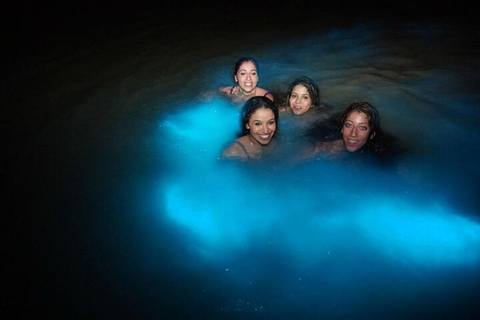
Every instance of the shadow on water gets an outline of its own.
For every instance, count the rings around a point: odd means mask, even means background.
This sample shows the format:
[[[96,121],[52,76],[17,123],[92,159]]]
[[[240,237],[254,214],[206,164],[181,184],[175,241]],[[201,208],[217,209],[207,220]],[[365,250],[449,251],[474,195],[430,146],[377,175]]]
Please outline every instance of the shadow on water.
[[[258,32],[241,34],[196,17],[202,28],[169,20],[159,25],[152,16],[139,14],[147,19],[135,18],[135,27],[113,30],[117,24],[99,27],[75,28],[50,38],[51,49],[38,49],[36,59],[23,52],[7,69],[10,76],[1,93],[13,107],[4,111],[5,157],[4,197],[9,215],[5,233],[7,294],[1,312],[34,313],[55,317],[92,318],[268,319],[368,318],[421,319],[473,319],[480,311],[478,305],[480,226],[479,217],[478,124],[478,45],[473,42],[476,27],[445,23],[391,22],[373,20],[327,21],[302,26],[280,18],[258,30],[251,23],[243,29]],[[262,85],[282,94],[293,77],[307,74],[320,84],[323,101],[338,109],[356,100],[367,100],[379,108],[384,126],[411,147],[411,153],[394,169],[344,167],[335,163],[314,162],[294,167],[277,164],[255,167],[217,161],[222,146],[233,138],[237,127],[237,108],[217,96],[205,102],[197,94],[230,82],[229,72],[236,58],[249,54],[260,60]],[[65,41],[74,29],[83,36]],[[242,16],[233,18],[233,26],[241,26]],[[130,21],[124,14],[115,16],[121,21]],[[33,44],[19,41],[24,49]],[[288,21],[288,29],[277,32]]]

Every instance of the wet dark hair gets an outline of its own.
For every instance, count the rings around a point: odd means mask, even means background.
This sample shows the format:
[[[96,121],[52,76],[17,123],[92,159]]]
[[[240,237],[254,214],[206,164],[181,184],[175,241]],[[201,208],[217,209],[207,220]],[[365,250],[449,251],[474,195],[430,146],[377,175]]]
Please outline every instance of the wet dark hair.
[[[341,115],[339,124],[342,129],[346,120],[351,113],[355,111],[366,114],[371,129],[367,143],[359,150],[354,153],[359,153],[374,154],[381,157],[377,158],[384,164],[393,163],[394,160],[406,152],[405,146],[393,135],[384,131],[380,125],[380,118],[378,110],[374,106],[367,102],[356,102],[348,106]]]
[[[289,101],[293,88],[298,85],[303,85],[307,90],[312,100],[312,106],[315,107],[319,105],[320,99],[320,91],[318,87],[313,80],[305,76],[304,76],[294,80],[290,85],[287,91],[287,104],[289,104]]]
[[[242,109],[241,116],[241,125],[242,135],[245,135],[249,133],[249,129],[246,128],[246,125],[249,121],[253,113],[255,113],[258,109],[263,108],[269,109],[273,111],[276,124],[278,129],[278,125],[279,113],[278,108],[275,103],[268,98],[263,96],[255,96],[246,101]]]
[[[340,124],[342,128],[346,121],[346,120],[351,113],[357,111],[355,112],[363,113],[367,116],[370,128],[369,139],[373,138],[374,136],[382,133],[380,126],[380,119],[378,111],[374,106],[367,102],[356,102],[348,106],[343,112],[340,117]]]
[[[257,74],[259,74],[259,69],[257,61],[254,58],[250,57],[241,57],[236,63],[234,67],[234,70],[233,75],[234,77],[237,73],[241,65],[246,62],[251,62],[254,64],[257,71]]]
[[[342,135],[341,131],[349,115],[355,111],[363,113],[367,116],[370,129],[369,137],[364,146],[350,155],[356,157],[361,156],[366,159],[375,160],[380,164],[387,165],[394,164],[396,160],[408,151],[398,138],[383,130],[380,125],[380,119],[378,110],[374,106],[367,102],[355,102],[348,106],[344,110],[318,122],[312,128],[308,130],[306,135],[312,144],[318,141],[332,141],[342,139]]]

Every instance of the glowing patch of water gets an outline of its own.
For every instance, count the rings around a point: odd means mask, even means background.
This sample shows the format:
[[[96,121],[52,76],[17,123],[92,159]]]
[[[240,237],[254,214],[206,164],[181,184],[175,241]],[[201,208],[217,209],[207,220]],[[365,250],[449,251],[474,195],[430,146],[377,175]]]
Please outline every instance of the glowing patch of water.
[[[217,157],[221,152],[221,147],[233,139],[238,125],[238,110],[227,104],[217,103],[187,109],[186,113],[170,116],[162,125],[170,134],[168,141],[175,142],[171,158],[184,163],[172,181],[167,183],[164,197],[169,217],[192,232],[197,239],[198,250],[208,259],[219,259],[232,252],[245,250],[248,246],[274,241],[274,246],[283,248],[283,253],[301,261],[320,261],[330,253],[353,244],[359,250],[369,250],[373,247],[380,254],[392,259],[424,265],[450,265],[479,263],[480,228],[478,224],[440,206],[420,205],[406,195],[402,198],[392,197],[388,188],[370,188],[366,186],[387,186],[389,180],[398,184],[398,177],[382,175],[367,171],[353,173],[338,166],[318,163],[293,171],[279,171],[271,175],[272,168],[267,166],[249,170],[246,166],[220,162]]]

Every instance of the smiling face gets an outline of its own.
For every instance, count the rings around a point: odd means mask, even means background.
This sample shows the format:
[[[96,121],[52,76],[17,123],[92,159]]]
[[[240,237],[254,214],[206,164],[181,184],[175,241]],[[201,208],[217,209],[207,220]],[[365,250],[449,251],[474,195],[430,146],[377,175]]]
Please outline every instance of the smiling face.
[[[238,84],[244,94],[248,94],[252,93],[255,89],[257,85],[258,79],[258,72],[254,62],[250,61],[245,61],[247,62],[242,63],[239,68],[234,77],[235,80]]]
[[[249,131],[250,136],[255,140],[262,145],[266,145],[270,142],[274,135],[276,130],[276,122],[274,113],[271,109],[265,108],[259,108],[252,114],[246,126]]]
[[[356,111],[352,111],[347,117],[344,123],[341,131],[343,136],[343,140],[346,148],[348,152],[354,152],[358,150],[365,145],[370,138],[371,128],[369,124],[369,120],[366,114],[361,112]]]
[[[312,106],[312,99],[308,90],[304,85],[298,84],[292,90],[289,99],[289,105],[291,109],[294,114],[299,115],[303,114],[309,110]]]

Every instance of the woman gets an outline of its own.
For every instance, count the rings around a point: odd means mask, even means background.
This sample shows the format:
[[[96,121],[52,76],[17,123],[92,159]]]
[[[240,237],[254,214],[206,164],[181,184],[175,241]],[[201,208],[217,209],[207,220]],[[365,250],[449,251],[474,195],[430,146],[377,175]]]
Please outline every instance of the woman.
[[[302,115],[313,112],[320,111],[320,92],[317,85],[315,84],[313,80],[307,77],[300,77],[302,78],[295,79],[290,85],[287,92],[287,106],[280,108],[280,112],[286,112],[291,113],[297,115]]]
[[[394,155],[399,153],[400,150],[396,140],[393,136],[384,132],[380,126],[380,119],[378,111],[374,106],[367,102],[356,102],[347,107],[339,116],[333,118],[333,122],[339,124],[340,130],[340,137],[332,132],[331,126],[326,122],[320,124],[309,132],[310,136],[314,137],[315,141],[312,149],[309,150],[308,156],[333,157],[343,158],[355,155],[357,157],[361,155],[384,162]]]
[[[234,158],[242,160],[259,159],[271,153],[275,146],[274,137],[277,131],[278,113],[278,107],[268,98],[259,96],[250,98],[243,106],[241,116],[241,132],[240,137],[235,140],[222,154],[222,158]]]
[[[367,102],[352,103],[343,113],[341,118],[342,128],[341,130],[342,138],[345,148],[349,152],[363,152],[367,151],[376,153],[380,152],[384,149],[375,138],[376,137],[381,135],[380,121],[378,112],[376,108]]]
[[[274,102],[274,98],[273,94],[264,89],[257,86],[259,79],[259,70],[257,62],[252,57],[243,57],[236,62],[234,69],[233,78],[236,84],[237,85],[223,87],[219,88],[219,91],[232,98],[233,102],[243,102],[254,96],[263,96],[268,98]]]
[[[281,147],[279,152],[284,156],[280,157],[287,160],[294,155],[294,158],[305,149],[309,142],[306,138],[306,133],[319,121],[327,117],[326,107],[320,105],[320,92],[317,86],[312,79],[304,76],[296,79],[289,85],[287,92],[286,105],[281,108],[280,124],[282,128],[282,136],[279,142]]]

